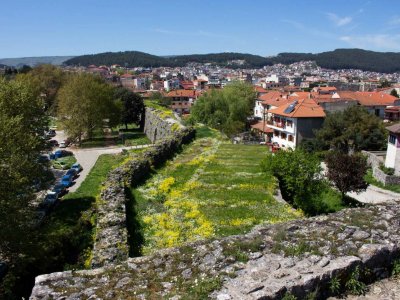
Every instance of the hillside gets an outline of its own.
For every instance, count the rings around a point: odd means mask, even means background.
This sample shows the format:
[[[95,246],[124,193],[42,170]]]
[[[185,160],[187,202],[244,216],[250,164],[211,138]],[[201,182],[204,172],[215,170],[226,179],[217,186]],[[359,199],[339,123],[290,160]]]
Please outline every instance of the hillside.
[[[377,52],[358,49],[337,49],[335,50],[316,54],[308,53],[281,53],[273,57],[264,57],[256,55],[229,52],[225,53],[183,55],[163,57],[135,51],[115,52],[111,52],[89,55],[78,56],[64,62],[67,65],[80,65],[87,66],[92,64],[97,65],[107,65],[118,64],[122,66],[137,67],[157,67],[161,66],[170,67],[174,67],[185,66],[188,62],[209,63],[213,63],[222,66],[257,68],[278,63],[287,64],[307,60],[311,60],[316,61],[318,65],[324,68],[337,69],[347,69],[352,68],[367,71],[372,71],[390,73],[400,71],[400,53],[388,52]],[[229,63],[233,60],[244,60],[244,65],[233,65]]]
[[[44,56],[42,57],[34,57],[12,58],[4,58],[0,59],[0,64],[17,67],[21,67],[24,65],[34,66],[40,64],[48,64],[59,65],[63,64],[66,60],[73,58],[73,56]]]
[[[270,63],[263,57],[249,54],[233,53],[200,54],[189,55],[171,56],[166,57],[158,56],[136,51],[126,51],[124,52],[111,52],[89,55],[77,56],[65,62],[66,65],[81,65],[85,66],[92,65],[107,65],[118,64],[122,66],[137,67],[158,67],[162,66],[169,67],[174,67],[185,66],[188,62],[209,63],[214,63],[220,65],[227,65],[230,60],[245,60],[245,67],[261,67]]]

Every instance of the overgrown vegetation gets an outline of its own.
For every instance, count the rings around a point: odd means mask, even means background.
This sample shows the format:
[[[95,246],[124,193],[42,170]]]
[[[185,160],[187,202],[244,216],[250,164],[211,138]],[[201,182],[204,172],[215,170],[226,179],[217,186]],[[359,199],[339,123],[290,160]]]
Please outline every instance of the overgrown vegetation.
[[[339,193],[331,189],[327,181],[324,180],[321,174],[322,171],[319,158],[315,154],[310,154],[300,149],[294,150],[280,151],[273,155],[269,154],[262,162],[262,169],[270,178],[274,176],[278,179],[282,194],[284,199],[296,207],[303,210],[308,215],[314,215],[324,213],[334,212],[339,210],[346,206],[342,201]]]
[[[400,193],[400,185],[392,184],[385,185],[374,178],[373,174],[371,169],[368,169],[366,174],[364,178],[367,183],[378,187],[384,189],[388,190],[393,192]]]
[[[275,200],[272,195],[275,190],[275,179],[267,178],[261,171],[258,161],[266,155],[266,149],[259,146],[233,145],[226,144],[217,139],[207,138],[202,138],[185,147],[182,153],[163,167],[149,180],[141,186],[132,190],[132,195],[136,203],[136,209],[140,222],[144,238],[143,253],[148,253],[160,248],[176,246],[186,242],[200,239],[244,233],[255,225],[265,221],[272,223],[285,221],[296,218],[301,217],[301,213]]]
[[[106,155],[101,155],[93,168],[76,192],[68,194],[64,197],[45,220],[42,226],[38,228],[36,242],[30,250],[29,256],[22,256],[11,266],[9,271],[0,286],[0,298],[5,299],[19,299],[23,297],[27,298],[30,294],[34,281],[35,276],[48,273],[65,270],[81,269],[85,268],[90,264],[91,250],[93,243],[94,226],[96,221],[95,206],[96,199],[100,193],[101,183],[105,181],[108,172],[122,162],[127,157],[123,155]]]

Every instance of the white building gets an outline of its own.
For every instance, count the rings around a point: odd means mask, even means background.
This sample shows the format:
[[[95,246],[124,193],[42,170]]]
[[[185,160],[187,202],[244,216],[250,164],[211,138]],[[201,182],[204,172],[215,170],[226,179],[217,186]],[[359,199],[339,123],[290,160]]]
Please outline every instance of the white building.
[[[400,176],[400,124],[397,124],[387,127],[388,131],[389,129],[389,134],[387,150],[385,162],[385,166],[389,168],[394,168],[395,172],[395,175]]]

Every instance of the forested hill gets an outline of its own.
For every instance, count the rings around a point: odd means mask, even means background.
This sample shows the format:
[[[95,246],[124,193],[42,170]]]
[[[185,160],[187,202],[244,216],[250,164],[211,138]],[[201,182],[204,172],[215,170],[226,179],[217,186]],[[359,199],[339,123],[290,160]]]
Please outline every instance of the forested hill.
[[[337,50],[315,54],[309,53],[281,53],[273,57],[264,57],[256,55],[237,53],[228,53],[206,54],[184,55],[166,57],[158,56],[136,51],[116,52],[110,52],[91,55],[78,56],[66,61],[65,65],[80,65],[85,66],[92,65],[107,65],[118,64],[122,66],[135,67],[156,67],[163,66],[168,67],[185,66],[188,62],[211,63],[222,66],[241,67],[250,67],[259,68],[263,66],[279,63],[286,64],[307,60],[315,61],[320,66],[324,68],[335,69],[360,69],[366,71],[372,71],[390,73],[400,71],[400,53],[388,52],[384,53],[357,49],[335,49]],[[244,65],[232,64],[231,62],[237,60],[244,60]]]
[[[265,57],[250,54],[232,53],[202,54],[188,55],[172,56],[168,57],[158,56],[136,51],[126,51],[124,52],[109,52],[91,55],[78,56],[66,61],[65,65],[80,65],[84,66],[95,65],[110,65],[117,64],[122,66],[135,67],[158,67],[162,66],[169,67],[176,67],[185,66],[188,62],[209,63],[214,63],[222,66],[227,64],[233,60],[245,60],[245,64],[240,67],[260,67],[271,64]]]

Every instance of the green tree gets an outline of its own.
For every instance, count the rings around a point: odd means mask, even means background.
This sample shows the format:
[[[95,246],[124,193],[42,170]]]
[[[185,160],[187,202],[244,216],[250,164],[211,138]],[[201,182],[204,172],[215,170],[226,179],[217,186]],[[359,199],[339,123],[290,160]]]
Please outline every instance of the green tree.
[[[214,89],[206,93],[198,99],[192,109],[191,113],[195,121],[203,123],[220,130],[229,136],[244,130],[245,128],[247,117],[251,114],[251,110],[254,104],[254,100],[256,96],[252,86],[246,83],[240,82],[236,82],[227,86],[222,90],[216,90]]]
[[[106,121],[111,128],[120,122],[120,108],[114,98],[114,92],[112,87],[104,82],[101,78],[85,73],[72,75],[59,91],[57,99],[58,103],[58,115],[67,134],[71,138],[77,140],[80,144],[83,137],[91,138],[94,128],[102,128]]]
[[[385,148],[387,143],[386,138],[387,134],[383,123],[379,118],[371,114],[364,108],[360,106],[353,106],[343,111],[330,114],[326,116],[323,126],[320,130],[316,131],[316,135],[319,146],[324,149],[335,149],[346,153],[352,150],[356,151],[367,150],[381,150]]]
[[[32,83],[43,98],[45,102],[45,106],[46,110],[50,110],[52,114],[56,113],[56,104],[55,102],[58,91],[62,85],[65,80],[65,75],[61,68],[51,65],[47,64],[43,64],[33,68],[29,73],[23,74],[17,76],[23,78],[32,82]]]
[[[139,125],[144,108],[143,98],[138,94],[131,91],[125,88],[121,87],[116,89],[115,92],[114,97],[120,100],[122,108],[121,113],[121,121],[128,129],[128,124],[135,124]]]
[[[19,255],[25,255],[32,250],[34,238],[32,225],[34,216],[31,202],[34,197],[33,185],[44,181],[46,176],[44,166],[38,162],[39,153],[44,147],[43,133],[46,123],[43,108],[43,102],[30,82],[19,79],[10,81],[0,80],[0,172],[1,176],[0,185],[0,257],[12,263]]]
[[[346,193],[351,191],[358,192],[364,191],[367,188],[368,184],[364,179],[368,169],[367,164],[367,159],[362,155],[358,153],[349,155],[338,151],[336,151],[328,154],[326,158],[326,162],[328,170],[327,175],[328,178],[341,193],[343,200]]]
[[[381,79],[380,82],[379,88],[386,88],[391,87],[391,83],[386,79]]]
[[[262,169],[269,176],[274,176],[278,179],[282,194],[286,201],[290,202],[295,206],[304,210],[306,213],[311,215],[315,213],[318,209],[319,204],[313,195],[318,194],[321,189],[323,182],[320,175],[321,171],[320,161],[316,155],[310,154],[300,149],[294,150],[280,151],[272,155],[271,153],[262,163]]]
[[[389,94],[397,98],[399,98],[399,96],[396,90],[397,89],[392,89],[391,93]]]

